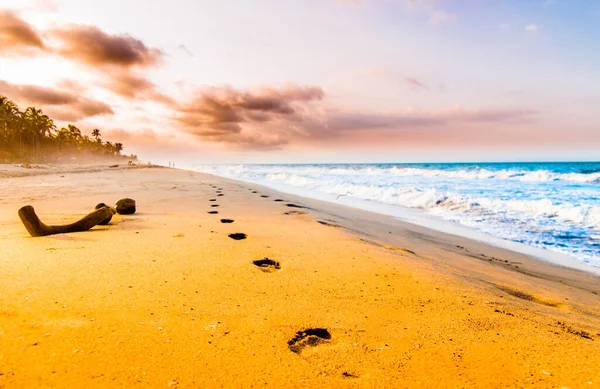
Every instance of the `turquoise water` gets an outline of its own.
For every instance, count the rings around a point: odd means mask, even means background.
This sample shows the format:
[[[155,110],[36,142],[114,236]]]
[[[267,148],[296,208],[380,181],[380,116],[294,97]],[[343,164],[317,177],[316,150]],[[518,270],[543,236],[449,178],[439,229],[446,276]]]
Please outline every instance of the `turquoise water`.
[[[376,205],[414,208],[439,218],[481,231],[495,237],[566,254],[583,264],[600,268],[600,163],[594,162],[576,163],[448,163],[402,164],[331,164],[235,165],[203,166],[198,169],[214,174],[270,186],[292,193],[310,193],[336,196],[343,193],[350,198],[368,203],[371,209]]]

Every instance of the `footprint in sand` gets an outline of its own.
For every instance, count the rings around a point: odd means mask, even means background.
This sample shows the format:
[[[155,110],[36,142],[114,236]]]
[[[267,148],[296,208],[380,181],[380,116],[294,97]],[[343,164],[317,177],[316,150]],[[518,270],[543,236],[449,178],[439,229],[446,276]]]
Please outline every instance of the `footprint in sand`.
[[[273,272],[281,269],[281,263],[278,261],[273,260],[266,257],[265,258],[261,260],[257,260],[253,261],[253,264],[259,267],[261,271],[266,272]]]
[[[285,200],[281,199],[275,199],[274,202],[282,202]]]
[[[212,204],[211,207],[219,207],[219,204]]]
[[[311,329],[302,330],[297,332],[294,338],[288,341],[288,346],[291,351],[295,353],[300,354],[304,348],[317,346],[324,343],[328,343],[332,337],[328,330],[324,328],[309,328]]]
[[[306,212],[298,211],[290,211],[288,212],[283,213],[286,215],[301,215],[306,214]]]
[[[340,228],[341,226],[337,224],[331,222],[320,220],[317,221],[317,222],[322,225],[333,227]]]
[[[259,193],[257,191],[253,191],[250,193]]]
[[[297,208],[307,208],[307,207],[291,203],[289,203],[285,205],[288,207]]]
[[[247,238],[247,235],[244,233],[233,233],[228,235],[231,239],[238,240],[242,240]]]
[[[521,291],[507,287],[498,285],[494,285],[499,289],[513,296],[526,301],[529,301],[548,306],[553,307],[562,307],[565,305],[562,303],[543,299]]]
[[[233,223],[234,221],[235,220],[229,219],[221,219],[221,223]]]
[[[218,214],[218,211],[209,211],[208,214]]]
[[[217,200],[218,199],[209,199],[210,202],[213,202]]]
[[[262,198],[268,198],[271,196],[265,195],[261,195]]]
[[[224,194],[218,194],[217,197],[225,196],[224,195]]]

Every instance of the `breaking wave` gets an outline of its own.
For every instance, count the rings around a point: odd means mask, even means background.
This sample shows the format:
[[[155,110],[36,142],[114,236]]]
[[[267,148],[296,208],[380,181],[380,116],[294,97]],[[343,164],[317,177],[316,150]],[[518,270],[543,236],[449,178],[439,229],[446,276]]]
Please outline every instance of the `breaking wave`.
[[[493,236],[565,253],[589,265],[600,267],[600,174],[600,163],[545,163],[507,164],[376,164],[259,165],[202,166],[199,170],[222,176],[274,186],[281,190],[292,192],[307,191],[329,195],[347,194],[354,199],[376,204],[381,204],[419,209],[441,218],[477,229]]]

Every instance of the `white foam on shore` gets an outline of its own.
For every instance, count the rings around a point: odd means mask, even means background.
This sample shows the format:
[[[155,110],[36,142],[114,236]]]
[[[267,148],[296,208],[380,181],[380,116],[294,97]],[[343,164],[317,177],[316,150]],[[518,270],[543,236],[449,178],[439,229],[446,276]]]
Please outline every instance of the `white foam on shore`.
[[[458,170],[423,169],[410,167],[359,165],[214,165],[201,167],[196,170],[249,182],[258,183],[281,191],[315,199],[338,203],[395,217],[411,223],[470,238],[523,253],[560,265],[584,270],[595,273],[600,271],[600,258],[596,257],[594,239],[600,240],[600,206],[584,197],[582,201],[575,196],[580,185],[587,185],[595,194],[596,178],[600,172],[593,171],[588,174],[550,172],[543,170],[524,172],[517,169],[493,171],[480,168],[469,168]],[[573,192],[551,200],[543,197],[547,188],[564,188]]]

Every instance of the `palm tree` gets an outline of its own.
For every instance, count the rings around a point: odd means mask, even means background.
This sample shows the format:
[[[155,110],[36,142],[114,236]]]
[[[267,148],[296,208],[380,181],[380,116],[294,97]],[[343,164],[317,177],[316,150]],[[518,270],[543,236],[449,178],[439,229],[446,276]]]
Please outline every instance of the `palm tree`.
[[[57,147],[59,154],[62,154],[64,145],[68,144],[70,136],[69,137],[69,132],[66,128],[62,127],[55,135],[55,139]]]
[[[14,140],[14,128],[15,128],[19,118],[20,112],[17,106],[10,100],[4,96],[0,96],[0,145],[7,148],[10,147],[10,143]]]
[[[0,159],[9,162],[18,160],[45,161],[49,158],[50,146],[58,152],[57,156],[63,156],[67,153],[74,156],[85,154],[90,155],[107,155],[113,157],[122,157],[121,153],[124,148],[122,143],[102,142],[100,130],[96,129],[92,131],[92,139],[88,136],[82,136],[81,130],[73,124],[61,128],[57,131],[53,120],[36,107],[28,107],[25,111],[21,111],[11,100],[4,96],[0,96]]]
[[[39,160],[39,154],[42,142],[49,137],[54,129],[56,128],[53,121],[39,109],[32,107],[28,107],[25,112],[27,134],[30,139],[32,148],[31,152],[33,160]]]
[[[49,143],[52,138],[53,132],[57,129],[52,119],[48,115],[43,114],[40,118],[38,131],[41,142],[38,144],[43,145]],[[45,159],[45,155],[42,151],[42,159]],[[39,153],[40,149],[38,149],[38,160],[40,156]]]
[[[112,142],[108,141],[105,142],[105,147],[106,153],[107,153],[112,156],[114,152],[114,146]]]
[[[101,135],[99,130],[98,129],[94,129],[92,132],[92,137],[94,137],[97,143],[102,143],[101,139]]]
[[[72,140],[76,140],[80,138],[81,137],[81,133],[80,129],[75,126],[71,124],[68,125],[68,130],[71,138]]]
[[[14,145],[18,139],[17,130],[21,113],[15,104],[5,96],[0,96],[0,149],[3,159],[10,160],[14,152]]]
[[[125,148],[124,147],[122,143],[115,143],[114,146],[115,153],[116,155],[120,155],[121,151]]]

